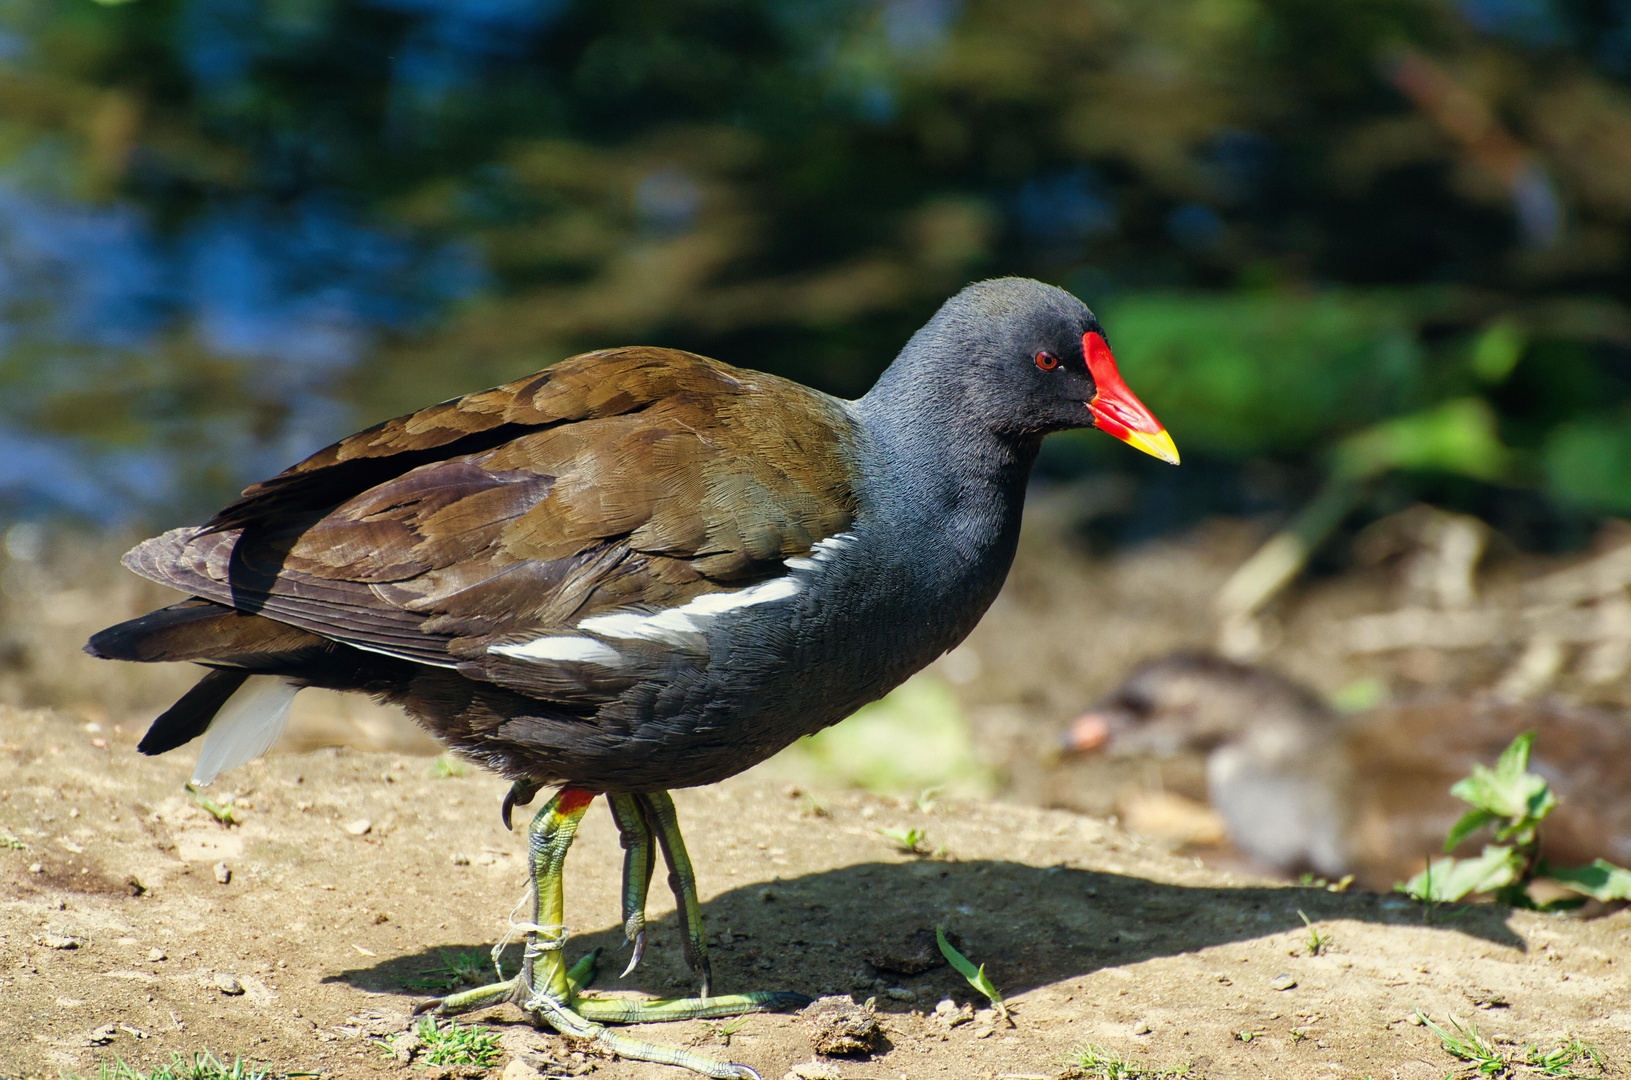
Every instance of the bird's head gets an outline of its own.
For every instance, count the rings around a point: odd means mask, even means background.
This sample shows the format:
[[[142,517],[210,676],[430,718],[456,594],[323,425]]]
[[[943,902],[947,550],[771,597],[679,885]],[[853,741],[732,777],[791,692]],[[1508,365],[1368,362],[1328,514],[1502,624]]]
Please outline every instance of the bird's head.
[[[1122,379],[1102,325],[1083,303],[1064,290],[1025,278],[999,278],[972,284],[947,301],[914,341],[935,353],[942,368],[932,377],[945,377],[945,365],[960,365],[960,383],[992,430],[1028,435],[1092,426],[1168,463],[1177,464],[1180,458],[1170,435]]]
[[[1150,662],[1137,669],[1098,704],[1075,719],[1060,737],[1060,750],[1067,754],[1099,754],[1164,758],[1210,751],[1248,738],[1287,732],[1320,732],[1336,722],[1330,711],[1305,688],[1271,671],[1235,663],[1204,653],[1180,652]]]

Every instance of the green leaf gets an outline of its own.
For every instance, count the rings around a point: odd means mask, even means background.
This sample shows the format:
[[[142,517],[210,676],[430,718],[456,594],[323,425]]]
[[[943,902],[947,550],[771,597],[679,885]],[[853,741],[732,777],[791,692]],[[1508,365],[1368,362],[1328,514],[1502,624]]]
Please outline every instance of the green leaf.
[[[1523,858],[1510,846],[1486,845],[1481,855],[1471,859],[1444,858],[1431,860],[1428,869],[1410,879],[1402,888],[1413,898],[1441,902],[1453,902],[1473,893],[1491,892],[1513,883],[1522,876]]]
[[[1587,866],[1568,868],[1548,868],[1545,877],[1572,890],[1601,901],[1631,900],[1631,871],[1600,859]]]
[[[1535,732],[1527,732],[1518,736],[1502,754],[1493,770],[1477,763],[1473,765],[1471,775],[1452,786],[1450,793],[1478,809],[1500,818],[1511,819],[1511,823],[1503,828],[1503,839],[1532,826],[1547,816],[1556,805],[1556,799],[1543,777],[1527,771],[1530,749]]]
[[[1471,361],[1473,370],[1480,380],[1494,384],[1504,382],[1522,357],[1528,342],[1522,330],[1510,320],[1497,320],[1489,325],[1480,333],[1473,346]]]
[[[1447,853],[1451,852],[1471,835],[1483,827],[1500,819],[1489,811],[1479,807],[1469,811],[1450,828],[1442,849]]]
[[[1446,402],[1430,409],[1383,421],[1346,438],[1338,448],[1336,464],[1340,473],[1353,478],[1373,477],[1393,469],[1435,470],[1465,475],[1484,480],[1497,480],[1507,472],[1510,454],[1498,437],[1496,413],[1482,398],[1464,398]]]
[[[947,941],[942,927],[936,926],[936,933],[939,950],[951,966],[960,973],[971,986],[983,994],[996,1006],[1000,1008],[1002,1004],[1002,997],[985,973],[984,964],[977,967]]]

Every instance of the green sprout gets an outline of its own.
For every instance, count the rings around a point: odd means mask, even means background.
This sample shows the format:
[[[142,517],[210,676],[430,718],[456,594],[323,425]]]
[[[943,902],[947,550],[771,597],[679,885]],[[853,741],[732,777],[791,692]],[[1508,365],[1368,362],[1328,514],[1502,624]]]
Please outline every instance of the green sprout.
[[[1182,1080],[1193,1075],[1193,1065],[1162,1068],[1148,1066],[1106,1048],[1090,1044],[1075,1054],[1077,1067],[1092,1080]]]
[[[207,1050],[187,1057],[177,1053],[172,1053],[170,1062],[150,1070],[139,1070],[117,1057],[112,1064],[102,1062],[93,1078],[81,1078],[76,1074],[72,1080],[272,1080],[277,1075],[262,1067],[245,1062],[241,1057],[235,1057],[230,1065],[224,1063]],[[316,1075],[311,1073],[290,1073],[281,1075],[299,1077]]]
[[[1298,914],[1304,923],[1307,931],[1306,945],[1309,956],[1317,956],[1330,946],[1332,939],[1331,935],[1320,933],[1309,918],[1302,910],[1298,909]]]
[[[1012,1023],[1007,1007],[1001,995],[986,974],[984,963],[977,967],[947,940],[943,928],[937,925],[936,934],[939,950],[948,962],[971,986],[982,994],[991,1002],[993,1007],[1004,1020]]]
[[[486,981],[491,959],[487,950],[470,950],[456,951],[442,950],[440,955],[441,963],[433,967],[419,970],[416,975],[401,980],[401,985],[406,989],[417,992],[443,994],[456,989],[462,985],[479,985]]]
[[[721,1022],[703,1020],[706,1033],[692,1041],[693,1045],[713,1038],[728,1048],[732,1037],[742,1030],[750,1019],[749,1014],[743,1014]]]
[[[7,832],[0,831],[0,849],[6,849],[24,851],[29,849],[28,844],[21,839]]]
[[[899,851],[905,854],[921,855],[928,854],[927,842],[927,834],[919,828],[913,827],[902,830],[894,829],[878,829],[879,833],[893,842]]]
[[[435,758],[431,766],[431,773],[434,778],[443,779],[461,777],[466,774],[466,767],[463,761],[451,754],[444,753]]]
[[[220,802],[215,801],[202,792],[189,781],[184,788],[193,802],[212,816],[221,824],[229,828],[241,824],[231,796],[226,797]]]
[[[1579,899],[1554,901],[1548,909],[1577,907],[1590,897],[1604,902],[1631,898],[1631,871],[1600,859],[1583,867],[1552,867],[1539,854],[1539,826],[1558,804],[1544,777],[1527,770],[1535,732],[1519,734],[1502,754],[1493,769],[1474,763],[1471,775],[1454,784],[1451,793],[1472,807],[1448,832],[1444,847],[1447,854],[1484,828],[1493,828],[1493,841],[1477,857],[1429,859],[1422,873],[1396,887],[1424,903],[1430,916],[1432,904],[1457,901],[1473,893],[1490,893],[1501,903],[1524,908],[1538,907],[1526,892],[1531,882],[1543,878],[1581,895]]]
[[[502,1052],[499,1046],[500,1034],[483,1025],[461,1025],[452,1021],[440,1024],[435,1018],[425,1017],[412,1029],[424,1045],[424,1062],[431,1065],[467,1065],[490,1067],[497,1064]]]
[[[1573,1071],[1574,1066],[1585,1064],[1594,1067],[1600,1073],[1606,1069],[1606,1062],[1595,1048],[1575,1038],[1545,1051],[1531,1044],[1524,1047],[1520,1056],[1504,1054],[1470,1022],[1463,1024],[1452,1016],[1449,1021],[1451,1032],[1419,1009],[1414,1015],[1438,1037],[1444,1050],[1460,1060],[1467,1062],[1472,1073],[1495,1078],[1509,1074],[1513,1065],[1522,1065],[1543,1075],[1571,1080],[1583,1080],[1582,1075]]]

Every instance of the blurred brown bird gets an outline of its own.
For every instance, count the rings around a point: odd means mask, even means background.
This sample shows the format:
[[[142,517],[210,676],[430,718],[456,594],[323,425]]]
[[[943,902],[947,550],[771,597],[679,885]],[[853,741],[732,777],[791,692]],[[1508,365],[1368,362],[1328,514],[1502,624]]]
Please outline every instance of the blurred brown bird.
[[[1207,801],[1222,815],[1231,843],[1254,861],[1286,874],[1309,870],[1333,878],[1351,873],[1363,886],[1386,890],[1420,870],[1427,855],[1439,853],[1447,830],[1468,808],[1448,791],[1476,762],[1491,765],[1516,734],[1537,731],[1530,768],[1545,777],[1561,802],[1541,830],[1542,855],[1560,866],[1587,863],[1599,857],[1623,864],[1631,861],[1631,723],[1608,713],[1558,702],[1502,703],[1483,697],[1389,705],[1343,718],[1327,708],[1312,692],[1278,673],[1201,654],[1180,653],[1142,665],[1099,705],[1077,719],[1062,737],[1066,751],[1169,760],[1189,755],[1204,756]]]

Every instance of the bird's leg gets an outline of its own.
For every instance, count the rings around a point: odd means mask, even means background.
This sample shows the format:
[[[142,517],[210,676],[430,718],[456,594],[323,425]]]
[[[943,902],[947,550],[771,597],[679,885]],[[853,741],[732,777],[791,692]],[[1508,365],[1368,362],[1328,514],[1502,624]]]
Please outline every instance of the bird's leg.
[[[632,956],[622,976],[626,977],[638,967],[644,954],[646,943],[645,910],[647,896],[654,866],[652,835],[640,803],[635,795],[608,795],[608,802],[620,833],[620,841],[625,853],[622,884],[622,899],[625,937],[633,946]]]
[[[526,929],[526,943],[521,973],[514,979],[419,1003],[413,1010],[415,1014],[432,1011],[439,1016],[455,1015],[510,1001],[524,1007],[541,990],[567,1003],[592,974],[595,954],[591,954],[586,971],[582,962],[568,973],[562,950],[566,936],[563,920],[562,865],[582,817],[595,797],[593,792],[567,788],[558,792],[534,817],[527,834],[531,869],[532,918]],[[543,960],[541,983],[538,960]]]
[[[666,791],[655,791],[637,796],[656,835],[669,869],[668,881],[676,901],[678,918],[685,935],[684,954],[688,965],[699,977],[701,999],[710,997],[711,971],[695,875],[683,841],[673,801]]]
[[[760,1080],[750,1067],[721,1062],[687,1050],[643,1042],[610,1031],[597,1021],[624,1023],[731,1016],[803,1005],[810,999],[798,994],[754,993],[715,998],[641,1001],[580,996],[579,992],[592,976],[598,949],[568,971],[561,946],[565,941],[562,865],[580,821],[596,793],[565,788],[540,810],[529,829],[529,850],[533,882],[533,918],[527,926],[527,945],[522,971],[514,980],[423,1003],[414,1010],[448,1016],[510,1001],[564,1035],[593,1041],[608,1051],[627,1058],[679,1066],[719,1080]],[[646,831],[647,861],[649,866],[650,830]]]

